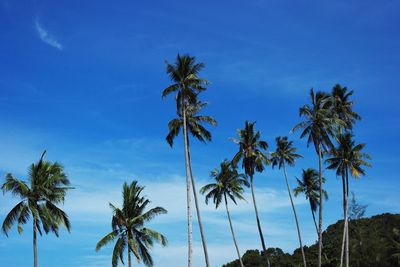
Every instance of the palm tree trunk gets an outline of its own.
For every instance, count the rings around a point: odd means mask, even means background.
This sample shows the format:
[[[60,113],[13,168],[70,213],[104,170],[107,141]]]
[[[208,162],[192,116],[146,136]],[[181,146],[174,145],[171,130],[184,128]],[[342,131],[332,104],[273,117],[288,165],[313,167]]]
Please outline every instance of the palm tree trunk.
[[[313,211],[311,207],[312,215],[313,219],[313,221],[316,229],[317,237],[319,234],[318,227],[317,225],[314,211]],[[324,255],[325,260],[328,260],[328,258],[325,252]],[[323,249],[323,245],[322,243],[322,247]],[[311,204],[309,205],[311,206]]]
[[[313,212],[312,207],[311,209],[312,215],[314,223],[316,229],[317,237],[319,234],[318,227],[316,222],[314,210]]]
[[[303,263],[304,267],[306,267],[307,266],[306,261],[306,259],[303,246],[302,243],[301,234],[299,224],[295,207],[293,201],[289,184],[287,176],[285,164],[283,164],[284,173],[285,177],[286,184],[289,196],[293,211],[296,223],[298,236],[300,246],[302,254],[303,259]]]
[[[206,242],[202,224],[200,210],[200,206],[199,208],[197,193],[195,183],[195,179],[193,175],[192,166],[189,143],[189,139],[187,139],[187,146],[189,163],[189,167],[191,180],[192,188],[194,196],[196,211],[197,215],[198,223],[200,230],[204,254],[205,257],[206,267],[210,267],[208,254]]]
[[[182,106],[183,110],[183,118],[184,140],[184,147],[185,159],[186,181],[187,205],[188,228],[188,267],[192,267],[192,256],[193,252],[192,241],[192,214],[191,207],[190,186],[190,178],[189,157],[188,153],[187,134],[186,109],[185,104],[184,102]]]
[[[34,216],[33,223],[33,247],[34,263],[34,267],[38,267],[38,263],[37,246],[37,230],[36,226],[37,222],[37,220]]]
[[[343,199],[343,213],[344,217],[343,224],[343,230],[342,245],[341,250],[340,267],[344,266],[343,265],[344,253],[345,249],[346,239],[346,227],[347,229],[346,220],[346,190],[347,192],[345,181],[345,175],[343,169],[342,172],[342,181]]]
[[[228,218],[232,235],[234,243],[239,260],[240,264],[241,267],[244,267],[237,243],[233,228],[232,224],[228,207],[228,203],[227,201],[226,194],[224,194],[225,205]]]
[[[345,207],[345,215],[346,233],[346,267],[349,267],[349,231],[348,212],[348,203],[349,189],[348,170],[346,167],[346,188]]]
[[[129,249],[128,250],[128,267],[132,267],[131,256]]]
[[[318,149],[319,167],[319,175],[320,189],[320,193],[319,198],[320,196],[319,215],[319,235],[318,240],[319,238],[318,255],[318,267],[321,267],[322,246],[322,218],[323,198],[323,190],[322,171],[322,157],[320,144],[317,145]]]
[[[252,197],[254,207],[256,216],[256,220],[259,233],[263,250],[264,254],[265,257],[267,262],[267,266],[270,267],[270,265],[266,250],[266,248],[262,231],[259,218],[258,211],[256,203],[255,195],[254,190],[253,178],[254,177],[250,176],[250,180]]]

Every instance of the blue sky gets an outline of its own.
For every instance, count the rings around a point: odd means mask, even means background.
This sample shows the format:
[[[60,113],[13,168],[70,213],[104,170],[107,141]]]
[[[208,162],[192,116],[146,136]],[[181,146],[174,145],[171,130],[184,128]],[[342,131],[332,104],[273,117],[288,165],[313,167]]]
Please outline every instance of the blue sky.
[[[153,220],[152,226],[168,236],[169,246],[163,249],[156,246],[153,251],[156,266],[184,266],[186,255],[185,201],[183,147],[179,137],[173,150],[165,142],[168,121],[175,116],[173,98],[162,101],[161,92],[170,82],[165,72],[165,60],[172,62],[178,53],[189,53],[207,65],[201,75],[212,82],[201,98],[211,103],[205,112],[218,119],[218,126],[212,130],[213,142],[206,145],[192,142],[194,169],[199,187],[210,181],[209,172],[225,158],[231,158],[238,148],[230,140],[246,119],[256,121],[264,139],[274,148],[274,137],[287,134],[299,120],[298,108],[308,101],[308,89],[330,90],[334,84],[339,83],[355,91],[355,109],[364,119],[355,126],[356,140],[367,143],[366,149],[373,158],[373,168],[360,180],[351,182],[351,187],[360,202],[368,205],[367,216],[387,212],[400,213],[398,190],[400,183],[397,172],[400,129],[399,85],[400,37],[398,26],[400,22],[398,1],[249,1],[121,1],[116,4],[104,1],[0,1],[0,174],[2,178],[8,171],[25,180],[28,165],[38,159],[42,150],[47,149],[47,159],[62,162],[76,190],[70,192],[64,206],[72,222],[72,233],[62,232],[60,238],[42,236],[38,244],[40,266],[110,266],[112,245],[97,254],[94,249],[96,242],[109,231],[111,214],[107,202],[120,204],[122,182],[136,179],[143,185],[154,206],[162,205],[170,212]],[[255,176],[257,198],[267,245],[291,252],[298,244],[291,210],[281,172],[269,170]],[[224,211],[202,205],[203,217],[212,266],[218,266],[236,258]],[[29,223],[21,236],[14,229],[8,238],[0,234],[0,257],[4,266],[32,266],[31,227]],[[251,201],[231,209],[242,254],[248,248],[260,248]],[[324,226],[333,223],[341,217],[341,184],[332,171],[325,171],[330,198],[324,213]],[[317,167],[317,157],[297,135],[290,135],[304,158],[288,171],[292,188],[303,167]],[[296,199],[305,244],[310,245],[316,239],[308,204],[302,197]],[[18,200],[9,195],[0,194],[0,222]],[[204,266],[198,229],[194,224],[195,267]]]

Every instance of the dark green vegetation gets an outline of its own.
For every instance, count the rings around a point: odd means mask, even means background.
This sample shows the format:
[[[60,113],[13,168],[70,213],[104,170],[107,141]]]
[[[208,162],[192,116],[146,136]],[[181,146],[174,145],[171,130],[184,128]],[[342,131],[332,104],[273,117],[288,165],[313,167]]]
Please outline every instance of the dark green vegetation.
[[[385,214],[374,216],[370,218],[362,218],[353,220],[349,220],[349,230],[350,236],[349,240],[350,258],[350,266],[355,267],[393,267],[400,266],[400,237],[399,233],[400,225],[400,214]],[[330,226],[323,233],[324,244],[322,262],[322,266],[327,267],[337,267],[340,263],[340,248],[342,244],[342,238],[344,223],[345,221],[341,220]],[[270,248],[267,250],[272,267],[283,267],[302,266],[303,262],[301,252],[299,248],[295,250],[293,254],[285,253],[279,248]],[[265,265],[260,253],[258,250],[248,250],[242,257],[245,266],[258,267],[264,267]],[[304,247],[307,259],[307,263],[311,266],[317,266],[318,243],[308,247]],[[240,267],[239,262],[236,260],[222,266],[225,267]]]

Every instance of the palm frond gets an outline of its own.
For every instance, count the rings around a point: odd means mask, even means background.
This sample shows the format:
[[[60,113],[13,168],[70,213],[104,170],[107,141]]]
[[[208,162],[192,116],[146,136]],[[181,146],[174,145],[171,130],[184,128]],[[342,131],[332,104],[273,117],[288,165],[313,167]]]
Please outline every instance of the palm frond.
[[[24,209],[26,206],[25,202],[23,201],[21,201],[7,214],[3,222],[2,226],[2,230],[5,235],[8,236],[8,232],[11,228],[13,224],[21,218],[21,213]]]
[[[103,237],[96,245],[96,251],[98,251],[103,247],[114,240],[117,237],[118,233],[117,231],[112,231]]]

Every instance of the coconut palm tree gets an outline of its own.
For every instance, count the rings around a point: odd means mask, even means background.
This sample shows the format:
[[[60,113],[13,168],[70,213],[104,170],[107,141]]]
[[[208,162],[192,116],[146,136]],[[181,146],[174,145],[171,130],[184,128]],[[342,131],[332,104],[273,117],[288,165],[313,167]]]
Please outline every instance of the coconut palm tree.
[[[46,233],[53,232],[58,238],[60,225],[63,225],[69,232],[71,227],[67,214],[56,205],[63,203],[67,192],[67,191],[73,187],[69,187],[70,182],[63,170],[63,166],[57,162],[53,163],[43,160],[46,151],[44,151],[39,161],[31,165],[28,170],[29,182],[30,185],[26,182],[16,178],[9,172],[6,176],[6,180],[2,187],[3,193],[7,192],[11,192],[14,196],[18,196],[21,200],[8,214],[4,220],[2,227],[2,231],[7,235],[12,226],[17,223],[18,232],[21,234],[23,230],[22,225],[27,223],[32,216],[33,225],[33,245],[34,267],[38,267],[37,242],[37,232],[42,236],[42,229]]]
[[[333,87],[331,92],[333,100],[332,110],[333,114],[342,120],[345,124],[345,126],[338,129],[340,134],[343,134],[343,130],[346,131],[352,131],[353,125],[356,121],[361,119],[360,115],[353,111],[353,102],[349,99],[353,95],[353,91],[347,91],[347,87],[342,87],[338,84]],[[344,217],[347,212],[345,209],[346,203],[344,202],[348,201],[348,189],[345,184],[344,178],[343,174],[342,176],[343,202],[343,211]],[[344,229],[344,236],[342,244],[341,259],[341,267],[343,263],[343,256],[345,248],[345,242],[346,244],[346,251],[348,251],[348,244],[349,240],[346,240],[348,235],[348,229]],[[346,221],[346,219],[343,220]]]
[[[344,122],[344,128],[348,130],[352,130],[353,126],[357,120],[361,120],[361,116],[353,111],[354,102],[349,99],[353,94],[353,90],[348,91],[347,87],[342,87],[338,84],[332,88],[331,94],[333,99],[333,105],[332,107],[334,114]]]
[[[200,191],[202,194],[206,194],[205,201],[207,205],[210,198],[212,198],[216,208],[218,208],[223,199],[224,201],[226,210],[234,243],[240,264],[241,267],[244,267],[239,249],[233,228],[228,206],[227,196],[236,204],[236,199],[244,200],[243,193],[244,191],[243,186],[249,186],[245,175],[239,174],[236,168],[228,161],[226,160],[221,163],[220,169],[215,169],[212,171],[210,176],[215,179],[215,183],[209,184],[203,187]]]
[[[153,260],[149,251],[153,246],[154,242],[160,243],[163,247],[167,245],[167,240],[165,236],[154,230],[144,225],[158,215],[168,213],[163,207],[157,207],[146,210],[151,201],[145,197],[141,195],[144,188],[138,185],[136,180],[129,185],[126,181],[123,185],[123,205],[122,209],[118,208],[109,202],[109,205],[113,212],[112,221],[112,231],[103,237],[96,245],[96,251],[98,251],[104,246],[117,239],[114,248],[112,258],[112,266],[117,267],[119,259],[124,264],[123,256],[126,249],[128,252],[128,266],[132,267],[131,251],[138,262],[142,261],[147,266],[153,266]]]
[[[178,118],[182,120],[184,145],[186,180],[187,202],[188,230],[188,266],[191,267],[192,263],[192,255],[193,251],[192,244],[192,215],[191,208],[190,185],[192,182],[193,191],[200,230],[205,258],[206,266],[210,267],[208,256],[207,247],[201,220],[200,211],[198,204],[194,178],[191,174],[191,165],[188,139],[188,111],[192,105],[196,106],[198,102],[197,99],[197,95],[206,89],[205,86],[209,83],[198,76],[199,72],[204,68],[204,63],[196,63],[195,58],[188,55],[180,56],[179,53],[174,64],[167,63],[167,73],[173,83],[162,91],[162,97],[165,97],[170,94],[176,93],[176,103]],[[175,123],[173,119],[168,126],[176,129],[175,125],[170,125]],[[172,134],[172,137],[177,135]]]
[[[241,159],[242,161],[242,167],[245,171],[245,173],[250,179],[250,183],[252,195],[252,198],[256,216],[256,220],[259,233],[264,255],[265,255],[267,261],[267,265],[270,266],[260,222],[259,217],[255,196],[253,179],[255,171],[262,172],[267,164],[269,164],[269,160],[266,154],[263,153],[262,150],[266,150],[268,146],[267,142],[260,140],[261,135],[259,131],[254,132],[254,126],[255,122],[251,122],[245,121],[245,129],[238,129],[238,139],[233,138],[234,142],[239,145],[239,151],[235,155],[232,161],[232,165],[236,166]]]
[[[320,91],[315,94],[313,89],[310,90],[311,105],[307,104],[300,108],[300,116],[305,117],[305,120],[297,124],[292,130],[293,132],[302,128],[301,138],[307,137],[307,143],[308,147],[312,142],[318,156],[319,166],[320,194],[319,201],[319,223],[318,228],[319,232],[318,239],[318,267],[321,267],[322,243],[322,222],[323,198],[321,197],[323,193],[322,176],[322,161],[323,153],[325,153],[332,149],[333,145],[331,138],[335,133],[339,127],[344,127],[345,123],[332,113],[332,102],[333,100],[331,96],[325,93]]]
[[[294,194],[296,198],[300,193],[304,193],[305,196],[308,200],[311,208],[312,216],[316,231],[318,236],[319,232],[315,217],[315,213],[317,210],[320,202],[319,199],[320,186],[319,185],[319,178],[318,171],[317,170],[310,168],[302,171],[302,180],[296,178],[298,185],[294,190]],[[325,200],[328,200],[328,196],[327,192],[323,189],[323,195]],[[323,177],[323,183],[326,181]]]
[[[355,144],[352,133],[346,133],[344,134],[339,134],[337,138],[338,146],[330,152],[331,157],[325,160],[329,164],[327,168],[336,170],[336,175],[342,177],[344,200],[344,226],[341,259],[341,267],[343,263],[343,251],[346,250],[346,266],[349,267],[348,227],[348,198],[349,186],[348,175],[350,171],[351,177],[358,178],[366,174],[363,167],[371,167],[371,165],[368,161],[371,157],[362,151],[366,144]]]
[[[288,180],[286,169],[286,164],[290,166],[295,166],[295,160],[302,157],[302,156],[296,153],[297,148],[293,147],[293,142],[288,140],[286,136],[284,137],[276,137],[276,149],[272,154],[271,152],[271,157],[272,167],[278,166],[279,169],[283,168],[285,179],[286,184],[290,200],[294,215],[297,228],[299,242],[302,254],[304,267],[307,267],[306,260],[304,249],[302,243],[300,228],[295,207],[293,201],[291,191]]]

